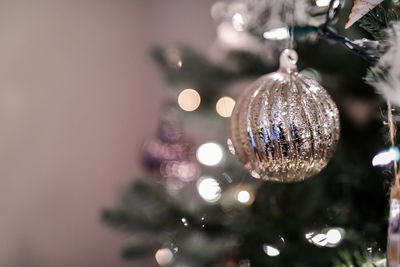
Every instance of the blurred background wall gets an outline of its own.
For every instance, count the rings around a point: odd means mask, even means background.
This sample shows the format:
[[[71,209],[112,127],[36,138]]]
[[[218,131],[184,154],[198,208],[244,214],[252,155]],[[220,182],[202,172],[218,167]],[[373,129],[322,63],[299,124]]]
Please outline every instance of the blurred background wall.
[[[211,0],[164,0],[54,1],[48,0],[28,1],[0,1],[0,245],[0,267],[136,266],[120,262],[119,249],[128,239],[101,224],[98,214],[102,208],[114,204],[121,189],[129,183],[134,176],[142,173],[138,164],[138,151],[144,138],[156,130],[158,106],[166,95],[161,75],[149,56],[149,48],[155,44],[167,45],[178,43],[185,43],[203,52],[214,42],[215,28],[210,16]]]

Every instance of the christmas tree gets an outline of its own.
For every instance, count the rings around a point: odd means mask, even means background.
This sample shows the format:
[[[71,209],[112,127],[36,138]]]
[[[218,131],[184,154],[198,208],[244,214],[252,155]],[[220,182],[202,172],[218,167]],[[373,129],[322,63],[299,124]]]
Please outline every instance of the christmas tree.
[[[392,261],[398,262],[398,242],[395,230],[388,233],[389,198],[392,202],[399,197],[398,173],[396,161],[400,158],[395,142],[396,105],[400,105],[400,54],[398,50],[400,39],[400,12],[395,1],[348,1],[345,6],[340,0],[286,1],[235,0],[215,3],[211,8],[211,13],[217,24],[218,39],[208,55],[202,55],[185,46],[153,48],[152,55],[165,75],[167,84],[178,89],[175,101],[168,100],[161,110],[160,125],[156,136],[149,138],[141,151],[144,165],[148,168],[147,174],[127,188],[117,206],[103,211],[102,218],[108,225],[127,233],[132,233],[138,238],[123,249],[122,255],[127,261],[153,257],[162,266],[385,266],[386,260],[385,253],[388,239],[388,267]],[[228,124],[235,102],[248,84],[263,75],[278,70],[279,53],[289,46],[298,52],[297,68],[302,76],[313,84],[319,83],[329,92],[340,113],[340,139],[335,152],[327,165],[309,178],[294,183],[263,181],[271,178],[262,179],[239,161],[238,144],[228,136]],[[274,167],[267,161],[268,168],[289,168],[287,163]],[[399,218],[391,214],[390,224],[399,222]],[[334,140],[321,147],[324,154]],[[321,123],[309,118],[309,127]],[[300,171],[289,176],[294,180],[300,177]],[[313,104],[325,103],[325,99],[319,98]],[[332,127],[325,126],[325,131],[330,132]],[[283,144],[277,141],[282,151]]]

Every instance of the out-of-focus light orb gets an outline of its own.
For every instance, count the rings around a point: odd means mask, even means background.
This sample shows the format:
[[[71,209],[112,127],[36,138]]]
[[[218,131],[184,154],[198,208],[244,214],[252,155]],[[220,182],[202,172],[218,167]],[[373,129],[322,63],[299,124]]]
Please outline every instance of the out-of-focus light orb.
[[[325,246],[329,243],[328,242],[326,234],[318,233],[320,234],[317,234],[311,238],[312,243],[313,243],[319,246]]]
[[[272,257],[277,256],[280,254],[280,251],[276,248],[272,246],[268,245],[263,245],[263,249],[264,251],[267,255]]]
[[[234,29],[238,31],[242,31],[244,30],[244,26],[245,22],[243,15],[239,13],[235,13],[232,18],[232,25]]]
[[[330,1],[331,0],[317,0],[315,1],[317,6],[320,7],[324,7],[329,5]]]
[[[182,224],[186,227],[188,227],[189,223],[185,217],[181,218],[181,220]]]
[[[192,89],[183,89],[185,90],[181,91],[178,97],[178,104],[179,106],[182,110],[190,112],[195,110],[199,107],[201,100],[201,98],[199,94],[196,90]]]
[[[375,166],[386,165],[392,162],[393,161],[399,161],[400,159],[400,150],[396,147],[392,147],[387,150],[382,152],[381,152],[375,156],[374,157],[372,161],[372,165]]]
[[[245,190],[242,190],[238,192],[236,196],[237,201],[239,201],[241,203],[245,204],[249,202],[251,198],[251,195],[249,191]]]
[[[235,105],[235,101],[234,99],[230,97],[224,96],[219,99],[216,104],[216,110],[218,114],[222,117],[226,118],[231,117],[232,112]]]
[[[214,166],[220,164],[223,158],[224,154],[222,147],[222,146],[217,143],[212,142],[208,142],[203,144],[197,149],[196,156],[199,162],[204,165],[209,166]]]
[[[265,39],[272,40],[281,40],[288,39],[290,35],[289,33],[289,29],[286,27],[281,27],[283,28],[278,28],[268,31],[264,32],[263,36],[264,36]]]
[[[340,230],[333,228],[334,229],[330,229],[326,234],[326,238],[329,244],[330,244],[334,245],[339,243],[342,239],[342,234]]]
[[[197,183],[197,189],[199,194],[205,201],[210,202],[215,202],[219,200],[221,196],[221,188],[219,184],[214,178],[210,177],[201,177]]]
[[[173,258],[173,254],[171,250],[167,248],[163,248],[158,250],[157,250],[155,254],[155,258],[157,262],[160,266],[165,266],[169,264],[172,260]]]

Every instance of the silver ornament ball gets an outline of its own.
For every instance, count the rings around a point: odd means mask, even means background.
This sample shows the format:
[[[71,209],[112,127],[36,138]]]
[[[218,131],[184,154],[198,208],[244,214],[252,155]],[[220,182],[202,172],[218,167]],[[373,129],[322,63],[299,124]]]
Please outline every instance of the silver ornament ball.
[[[280,67],[278,71],[262,76],[248,87],[238,99],[230,120],[229,126],[230,138],[236,154],[239,159],[250,172],[253,177],[271,181],[288,182],[300,181],[317,173],[324,168],[336,149],[340,134],[340,126],[338,109],[326,90],[315,81],[302,75],[297,72],[297,54],[294,50],[285,49],[280,56]]]

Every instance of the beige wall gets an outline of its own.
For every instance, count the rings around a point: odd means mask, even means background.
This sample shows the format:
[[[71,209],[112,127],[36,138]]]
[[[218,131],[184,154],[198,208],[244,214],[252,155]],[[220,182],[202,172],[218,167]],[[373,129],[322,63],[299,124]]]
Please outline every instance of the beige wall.
[[[182,41],[203,51],[212,44],[215,34],[214,24],[209,15],[212,0],[132,0],[86,1],[82,0],[46,1],[0,1],[0,247],[0,267],[48,267],[125,266],[118,258],[119,248],[127,239],[105,227],[99,221],[99,212],[102,207],[114,204],[119,192],[135,175],[141,173],[138,163],[138,149],[144,137],[155,130],[158,105],[165,95],[163,82],[156,66],[147,55],[151,44],[170,44]]]

